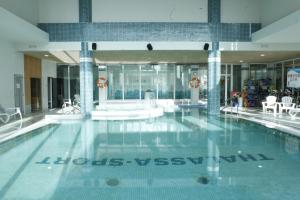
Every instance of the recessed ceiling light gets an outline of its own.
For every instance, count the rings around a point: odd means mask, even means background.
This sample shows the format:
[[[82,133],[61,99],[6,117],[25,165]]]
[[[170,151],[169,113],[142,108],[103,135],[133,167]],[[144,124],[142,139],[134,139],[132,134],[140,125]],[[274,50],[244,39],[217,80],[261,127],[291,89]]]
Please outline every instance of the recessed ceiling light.
[[[261,57],[264,57],[266,55],[264,54],[260,54]]]
[[[245,61],[241,60],[240,59],[240,63],[243,63]]]
[[[50,55],[46,54],[43,56],[47,57]]]

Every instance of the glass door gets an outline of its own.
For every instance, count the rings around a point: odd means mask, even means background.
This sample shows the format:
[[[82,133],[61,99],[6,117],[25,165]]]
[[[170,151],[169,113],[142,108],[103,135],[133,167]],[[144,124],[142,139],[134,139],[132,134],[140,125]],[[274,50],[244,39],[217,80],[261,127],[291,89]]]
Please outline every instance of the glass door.
[[[230,104],[231,93],[232,89],[232,78],[231,80],[232,68],[234,66],[230,65],[222,65],[221,68],[220,88],[220,93],[221,91],[220,97],[220,101],[221,105],[225,106]]]

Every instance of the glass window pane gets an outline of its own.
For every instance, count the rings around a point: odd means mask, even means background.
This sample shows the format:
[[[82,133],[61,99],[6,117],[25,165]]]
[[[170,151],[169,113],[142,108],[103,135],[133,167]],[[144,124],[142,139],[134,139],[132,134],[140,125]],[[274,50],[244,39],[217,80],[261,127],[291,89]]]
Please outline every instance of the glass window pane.
[[[70,66],[70,97],[73,103],[75,97],[73,96],[76,94],[80,95],[80,83],[79,70],[79,66]]]
[[[175,93],[175,98],[178,99],[183,99],[184,97],[184,91],[183,84],[181,79],[182,75],[182,65],[176,65],[175,68],[175,84],[176,88]]]
[[[283,64],[279,63],[277,64],[276,65],[276,90],[281,90],[282,88],[282,65]]]
[[[141,68],[141,98],[144,99],[145,97],[145,93],[146,91],[149,92],[151,91],[154,92],[156,99],[156,90],[157,74],[156,70],[157,66],[149,65],[142,65]]]
[[[139,85],[139,66],[137,65],[125,65],[124,68],[124,75],[125,81],[124,79],[125,92],[124,90],[125,95],[125,99],[139,99],[139,93],[140,89]]]
[[[118,65],[119,66],[110,66],[106,67],[108,68],[108,99],[113,100],[119,99],[123,99],[123,90],[122,92],[123,77],[122,66]]]
[[[182,73],[181,80],[184,90],[184,99],[190,99],[191,97],[191,91],[189,87],[189,82],[191,79],[192,72],[191,71],[191,66],[189,65],[186,65],[182,66]]]
[[[200,66],[198,74],[199,74],[200,82],[200,93],[199,98],[202,99],[207,99],[207,69],[208,69],[206,65],[202,65],[204,66]]]
[[[294,65],[293,61],[287,61],[289,62],[284,62],[284,88],[286,88],[287,84],[287,74],[288,70],[294,67]]]
[[[174,99],[174,80],[175,76],[174,69],[175,66],[173,65],[169,65],[165,64],[163,65],[158,65],[156,66],[158,71],[158,98],[161,99]]]
[[[233,90],[237,91],[241,91],[241,65],[234,65],[233,68]],[[230,85],[229,83],[228,85]]]
[[[69,98],[68,89],[68,82],[69,84],[68,77],[68,66],[66,65],[58,65],[57,68],[57,105],[60,109],[64,102],[64,99],[68,99]]]
[[[267,78],[267,65],[265,64],[251,64],[250,67],[250,78],[253,80],[258,80]]]

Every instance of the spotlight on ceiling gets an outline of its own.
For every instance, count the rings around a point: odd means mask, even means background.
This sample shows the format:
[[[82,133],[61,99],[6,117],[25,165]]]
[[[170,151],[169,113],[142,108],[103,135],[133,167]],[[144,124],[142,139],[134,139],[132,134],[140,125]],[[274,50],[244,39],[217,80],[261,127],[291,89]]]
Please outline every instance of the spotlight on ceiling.
[[[152,51],[153,49],[153,47],[151,43],[148,43],[147,46],[148,51]]]

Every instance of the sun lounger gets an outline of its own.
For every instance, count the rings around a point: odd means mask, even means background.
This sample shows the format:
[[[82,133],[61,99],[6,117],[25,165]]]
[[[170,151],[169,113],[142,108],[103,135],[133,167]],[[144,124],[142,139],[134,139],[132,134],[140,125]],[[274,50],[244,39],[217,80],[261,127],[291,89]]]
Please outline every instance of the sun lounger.
[[[20,109],[21,108],[8,108],[4,110],[6,111],[5,112],[1,112],[0,115],[0,121],[4,123],[8,123],[13,116],[19,115],[21,120],[22,120],[22,115]]]

